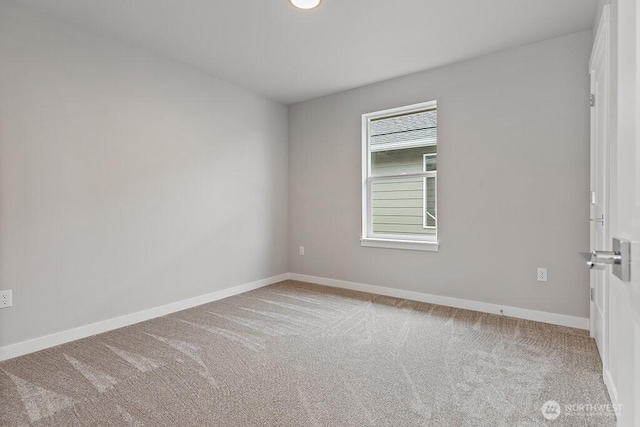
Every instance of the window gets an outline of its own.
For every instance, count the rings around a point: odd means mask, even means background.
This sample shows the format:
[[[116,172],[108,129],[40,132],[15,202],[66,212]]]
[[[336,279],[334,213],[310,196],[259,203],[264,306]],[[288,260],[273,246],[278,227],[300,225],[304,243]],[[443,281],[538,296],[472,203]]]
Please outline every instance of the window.
[[[437,116],[436,101],[362,115],[363,161],[363,181],[362,185],[363,225],[361,242],[363,246],[370,246],[434,251],[438,251],[437,226]]]

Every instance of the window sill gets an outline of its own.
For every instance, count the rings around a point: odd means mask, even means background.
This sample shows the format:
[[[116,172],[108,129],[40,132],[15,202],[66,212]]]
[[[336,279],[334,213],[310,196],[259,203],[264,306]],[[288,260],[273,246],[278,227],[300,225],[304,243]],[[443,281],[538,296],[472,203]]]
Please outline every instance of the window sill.
[[[420,241],[398,240],[389,239],[367,238],[361,238],[361,246],[368,247],[376,247],[394,249],[398,249],[439,252],[439,242],[433,241]]]

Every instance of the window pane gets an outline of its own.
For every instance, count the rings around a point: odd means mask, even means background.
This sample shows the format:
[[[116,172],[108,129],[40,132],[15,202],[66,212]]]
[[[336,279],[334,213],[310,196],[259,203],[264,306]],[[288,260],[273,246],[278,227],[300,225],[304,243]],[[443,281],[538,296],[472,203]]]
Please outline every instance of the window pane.
[[[374,234],[435,236],[435,228],[425,228],[425,212],[424,208],[425,194],[425,180],[434,178],[393,178],[395,179],[374,180],[371,185],[372,197],[372,230]],[[435,213],[435,192],[432,204],[434,208],[431,213]],[[426,183],[428,190],[431,181]],[[427,196],[427,207],[430,202]],[[435,190],[435,180],[432,186]]]
[[[436,227],[436,177],[428,177],[424,179],[425,192],[426,208],[424,218],[424,227]]]
[[[437,152],[437,145],[413,148],[373,152],[371,154],[371,176],[377,176],[390,175],[406,173],[419,173],[425,171],[425,154],[433,154]],[[428,170],[435,170],[435,157],[433,157],[433,168]]]
[[[435,154],[426,154],[424,157],[424,171],[437,171],[437,155]]]
[[[385,149],[401,148],[410,146],[431,145],[435,144],[437,139],[437,110],[430,110],[376,119],[372,120],[370,126],[370,141],[371,151],[381,151]]]

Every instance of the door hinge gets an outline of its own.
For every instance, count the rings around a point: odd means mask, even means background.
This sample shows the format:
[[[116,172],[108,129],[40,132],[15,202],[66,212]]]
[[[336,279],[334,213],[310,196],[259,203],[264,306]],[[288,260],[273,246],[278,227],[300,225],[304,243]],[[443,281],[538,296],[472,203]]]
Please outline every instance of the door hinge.
[[[591,107],[595,106],[595,94],[591,94],[590,97],[590,105]]]
[[[590,194],[590,204],[596,204],[596,193],[595,191],[591,191]]]
[[[594,301],[594,297],[593,288],[590,288],[590,301]]]

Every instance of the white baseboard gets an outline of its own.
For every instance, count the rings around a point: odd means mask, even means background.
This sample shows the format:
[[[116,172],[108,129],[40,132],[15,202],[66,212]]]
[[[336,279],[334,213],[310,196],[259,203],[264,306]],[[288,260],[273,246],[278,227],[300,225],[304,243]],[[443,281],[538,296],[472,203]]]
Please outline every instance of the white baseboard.
[[[610,372],[608,369],[604,369],[603,375],[603,379],[606,387],[609,393],[610,399],[611,397],[612,404],[619,404],[618,395],[616,387]]]
[[[266,286],[288,279],[288,273],[283,274],[217,291],[203,295],[156,307],[110,319],[82,326],[72,329],[5,346],[0,348],[0,361],[9,359],[62,344],[72,341],[120,328],[183,310],[246,292]]]
[[[559,314],[501,305],[423,293],[346,281],[292,273],[288,274],[289,279],[313,283],[328,286],[364,292],[423,302],[487,313],[501,314],[500,309],[507,316],[557,325],[589,330],[589,319]]]

